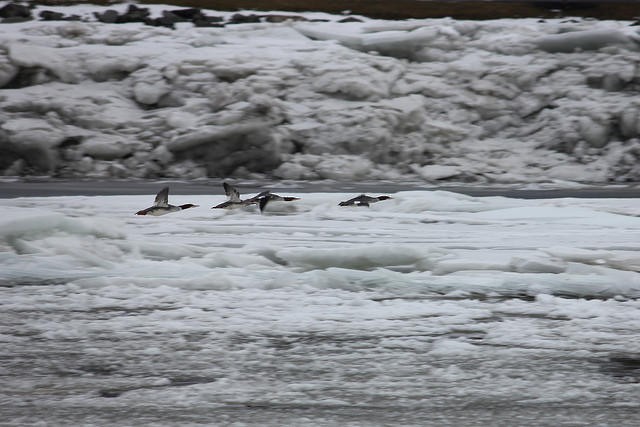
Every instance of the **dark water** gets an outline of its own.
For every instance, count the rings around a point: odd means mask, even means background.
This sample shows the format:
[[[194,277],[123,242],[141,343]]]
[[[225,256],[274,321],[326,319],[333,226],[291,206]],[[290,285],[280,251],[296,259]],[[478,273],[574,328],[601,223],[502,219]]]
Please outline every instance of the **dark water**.
[[[245,193],[259,192],[266,189],[292,192],[346,192],[389,193],[418,190],[434,191],[438,190],[455,192],[475,197],[492,196],[501,196],[526,199],[536,199],[574,197],[583,198],[640,198],[640,184],[635,184],[604,186],[588,186],[557,188],[533,188],[523,185],[498,186],[452,185],[435,186],[417,182],[362,182],[348,183],[320,181],[314,182],[284,182],[276,181],[270,182],[245,180],[232,182]],[[222,180],[179,181],[173,180],[94,180],[90,181],[31,179],[22,181],[0,181],[0,198],[64,196],[136,195],[152,195],[165,186],[169,186],[171,194],[208,195],[223,195]]]

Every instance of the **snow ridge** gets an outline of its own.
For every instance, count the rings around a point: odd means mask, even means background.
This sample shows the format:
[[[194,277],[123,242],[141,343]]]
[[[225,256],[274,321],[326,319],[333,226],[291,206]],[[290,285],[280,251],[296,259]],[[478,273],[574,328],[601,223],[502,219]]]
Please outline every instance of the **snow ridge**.
[[[60,177],[261,177],[298,180],[327,179],[343,180],[376,179],[496,183],[570,181],[597,183],[640,180],[640,126],[638,30],[627,22],[583,20],[531,20],[457,21],[449,19],[386,21],[361,18],[339,22],[345,17],[310,13],[307,20],[251,23],[205,28],[178,22],[173,29],[135,23],[113,24],[91,21],[36,21],[0,24],[0,170],[5,175],[50,175]],[[94,6],[48,8],[68,15],[91,16],[106,9]],[[152,17],[171,6],[151,6]]]

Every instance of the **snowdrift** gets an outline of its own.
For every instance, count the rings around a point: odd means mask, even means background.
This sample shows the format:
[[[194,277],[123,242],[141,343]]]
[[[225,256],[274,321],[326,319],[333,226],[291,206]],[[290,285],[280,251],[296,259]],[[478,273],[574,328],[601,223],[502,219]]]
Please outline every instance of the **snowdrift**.
[[[115,15],[95,6],[47,8],[73,20],[38,20],[0,24],[0,170],[5,175],[50,175],[60,177],[261,177],[296,180],[329,179],[344,180],[377,179],[504,183],[564,180],[590,182],[639,181],[640,103],[638,99],[638,30],[628,22],[584,20],[501,20],[472,22],[447,19],[387,21],[320,14],[291,15],[273,14],[244,19],[207,10],[208,27],[179,21],[169,27],[158,24],[172,6],[152,6],[148,11],[149,26],[141,22],[108,23],[128,6],[118,4]]]

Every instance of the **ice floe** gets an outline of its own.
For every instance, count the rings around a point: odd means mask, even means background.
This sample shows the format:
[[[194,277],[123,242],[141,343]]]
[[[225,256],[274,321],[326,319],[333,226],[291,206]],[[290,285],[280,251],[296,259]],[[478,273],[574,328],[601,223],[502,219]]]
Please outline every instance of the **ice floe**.
[[[337,424],[398,425],[397,412],[403,413],[401,425],[440,425],[440,420],[475,420],[477,408],[492,408],[486,419],[511,421],[514,410],[526,426],[567,418],[587,425],[594,414],[621,426],[633,426],[637,409],[640,310],[639,199],[517,199],[502,197],[472,197],[444,191],[402,191],[368,208],[337,206],[352,194],[311,192],[292,202],[269,203],[262,215],[256,206],[230,211],[208,208],[226,199],[217,188],[211,195],[172,195],[172,203],[194,202],[202,206],[159,217],[133,215],[147,197],[119,196],[18,198],[0,200],[0,355],[3,360],[0,415],[11,424],[87,422],[123,426],[138,418],[157,424],[208,423],[214,410],[217,418],[259,426]]]

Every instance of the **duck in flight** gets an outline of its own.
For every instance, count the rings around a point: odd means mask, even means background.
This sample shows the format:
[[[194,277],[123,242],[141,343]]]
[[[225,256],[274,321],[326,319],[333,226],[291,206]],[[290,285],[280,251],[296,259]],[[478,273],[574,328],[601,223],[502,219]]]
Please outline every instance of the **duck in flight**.
[[[221,209],[232,209],[239,208],[256,204],[259,205],[260,211],[262,212],[270,201],[287,201],[300,200],[296,197],[280,196],[269,191],[264,191],[251,198],[243,200],[241,199],[239,191],[231,185],[225,182],[223,186],[228,199],[227,201],[213,207],[212,209],[218,208]]]
[[[136,212],[136,215],[148,215],[159,216],[167,214],[173,212],[184,210],[190,208],[197,207],[199,206],[191,203],[176,206],[168,204],[168,199],[169,187],[166,187],[161,190],[157,194],[155,198],[154,203],[151,207]]]
[[[383,195],[375,197],[364,195],[366,194],[362,194],[346,201],[344,201],[339,203],[339,206],[353,206],[351,205],[369,207],[371,203],[378,202],[384,200],[391,199],[390,196]]]
[[[232,209],[239,208],[250,205],[256,203],[256,201],[249,201],[252,199],[245,200],[241,200],[239,191],[236,188],[225,182],[224,181],[223,186],[228,200],[222,203],[212,207],[212,209]]]
[[[258,199],[259,204],[260,212],[263,212],[269,202],[274,201],[290,201],[301,200],[297,197],[287,196],[282,196],[272,193],[269,191],[265,191],[254,197]]]

